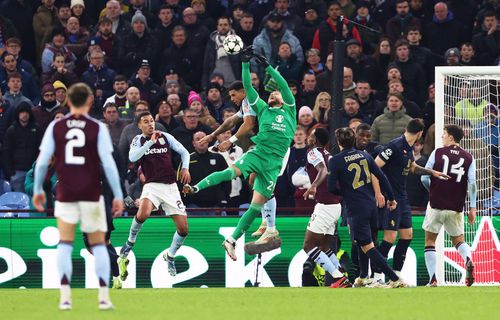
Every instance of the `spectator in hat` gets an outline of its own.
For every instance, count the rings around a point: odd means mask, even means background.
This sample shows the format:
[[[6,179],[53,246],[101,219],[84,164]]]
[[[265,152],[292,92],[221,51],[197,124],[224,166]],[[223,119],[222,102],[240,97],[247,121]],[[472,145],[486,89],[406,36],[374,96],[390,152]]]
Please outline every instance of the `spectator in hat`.
[[[202,25],[206,26],[209,31],[215,30],[217,25],[215,21],[209,13],[207,13],[207,5],[205,0],[192,0],[190,6],[194,11],[197,16],[197,21]],[[211,2],[212,5],[215,2]]]
[[[2,108],[8,107],[11,108],[15,108],[22,102],[28,102],[31,106],[32,104],[30,99],[23,95],[22,90],[22,75],[18,72],[13,72],[8,75],[7,82],[7,86],[8,90],[5,93],[2,100],[5,104],[2,105]]]
[[[97,25],[97,31],[94,36],[90,41],[94,40],[97,44],[98,43],[101,49],[105,54],[105,62],[109,67],[114,69],[118,66],[118,62],[116,61],[116,57],[118,45],[118,38],[112,31],[113,23],[109,18],[105,17],[101,17]],[[88,44],[92,46],[92,43]]]
[[[203,68],[202,83],[202,87],[206,89],[209,81],[208,77],[215,71],[219,72],[223,74],[226,82],[231,83],[237,79],[241,79],[241,60],[239,55],[231,55],[227,54],[223,47],[223,42],[226,37],[230,35],[235,35],[234,31],[231,27],[230,21],[228,17],[220,17],[217,21],[217,30],[211,33],[205,50]]]
[[[67,107],[67,86],[62,82],[58,80],[56,80],[53,84],[53,86],[55,90],[56,100],[59,104],[63,108]]]
[[[94,91],[94,107],[100,109],[104,105],[105,99],[113,94],[113,84],[116,76],[116,72],[108,67],[104,62],[104,52],[99,50],[90,51],[90,63],[87,69],[82,76],[82,81],[86,83]]]
[[[373,54],[376,49],[380,39],[380,35],[384,32],[383,31],[382,27],[375,21],[370,13],[370,1],[361,0],[356,2],[356,12],[354,17],[354,21],[369,28],[379,31],[379,33],[368,30],[364,28],[359,28],[360,37],[363,39],[363,49],[362,51],[366,54]]]
[[[87,13],[86,11],[85,4],[84,0],[71,0],[71,2],[70,7],[72,16],[76,17],[79,21],[81,26],[88,30],[91,26],[90,18]]]
[[[424,38],[424,45],[430,49],[434,53],[440,56],[444,55],[445,51],[449,48],[458,46],[464,42],[464,27],[461,22],[455,19],[453,13],[449,12],[447,4],[443,2],[439,2],[434,5],[434,14],[431,21],[425,26],[423,40]],[[437,65],[441,63],[443,59],[437,59],[435,64]]]
[[[301,25],[301,19],[298,15],[293,12],[289,10],[290,4],[289,0],[275,0],[274,3],[274,10],[273,10],[263,18],[261,24],[261,28],[267,25],[267,21],[270,16],[277,14],[281,16],[284,24],[285,28],[293,33],[297,27],[297,26]]]
[[[134,86],[138,88],[140,92],[141,100],[146,100],[151,105],[155,97],[159,94],[161,90],[160,86],[155,83],[150,77],[151,73],[151,67],[149,61],[145,59],[141,61],[141,64],[137,72],[129,81],[129,86]]]
[[[199,57],[194,53],[195,49],[188,44],[186,29],[182,26],[175,26],[172,32],[172,42],[168,48],[163,52],[161,61],[162,63],[161,69],[163,74],[167,74],[171,70],[175,70],[177,75],[183,79],[186,83],[188,85],[196,89],[201,83],[201,77],[203,66],[202,67],[203,60],[195,60]]]
[[[321,51],[321,61],[326,61],[327,55],[333,52],[333,42],[336,36],[337,28],[337,20],[342,14],[342,8],[338,2],[331,2],[328,6],[328,18],[320,23],[314,35],[312,47]],[[353,26],[346,20],[344,20],[342,34],[344,39],[348,40],[352,38],[357,39],[362,45],[362,41],[357,27]]]
[[[449,48],[445,53],[444,57],[446,62],[446,65],[451,66],[456,66],[460,65],[460,58],[461,58],[459,49],[457,48]]]
[[[17,67],[19,70],[23,70],[29,73],[36,79],[39,77],[33,65],[27,60],[22,58],[20,54],[22,48],[22,44],[20,39],[16,37],[10,37],[5,42],[6,51],[11,54],[16,58],[17,62]],[[24,49],[23,52],[24,55]]]
[[[298,125],[300,125],[305,128],[306,132],[310,132],[310,131],[317,122],[314,116],[313,112],[310,107],[306,106],[302,106],[299,110],[298,115]]]
[[[370,56],[363,53],[361,45],[356,39],[350,39],[346,44],[346,58],[344,62],[344,66],[351,68],[353,72],[353,80],[356,82],[361,79],[367,80],[370,84],[372,88],[376,90],[382,86],[381,79],[382,75],[375,60]]]
[[[316,7],[311,5],[304,8],[304,11],[298,11],[302,13],[303,12],[304,16],[300,25],[296,26],[294,33],[299,40],[302,48],[304,49],[311,48],[312,46],[315,31],[316,31],[321,21],[319,14]]]
[[[139,13],[140,14],[145,18],[146,22],[146,24],[149,28],[154,29],[156,25],[157,18],[149,11],[145,5],[145,0],[129,0],[129,4],[130,2],[129,11],[123,14],[124,18],[128,21],[130,21],[133,26],[133,20],[135,15]]]
[[[223,112],[226,108],[230,107],[230,104],[226,103],[223,98],[222,91],[222,87],[217,83],[213,82],[208,85],[206,92],[206,106],[211,114],[215,119],[218,123],[222,123]]]
[[[254,40],[253,45],[255,53],[262,54],[269,61],[275,61],[279,48],[279,44],[286,41],[290,46],[291,52],[297,56],[297,61],[302,64],[304,61],[304,56],[302,48],[299,41],[292,32],[284,27],[283,17],[279,14],[275,12],[267,17],[266,25],[258,36]],[[256,72],[259,77],[263,79],[265,74],[263,67],[253,60],[251,62],[251,69]]]
[[[181,109],[187,108],[187,95],[183,94],[181,89],[181,85],[178,80],[166,80],[161,87],[159,94],[155,97],[154,101],[154,105],[156,105],[163,100],[167,100],[168,96],[174,94],[179,97],[178,106],[179,107],[176,111],[177,103],[176,101],[175,106],[169,101],[174,109],[175,116]]]
[[[77,58],[75,54],[68,49],[65,45],[65,34],[64,29],[60,28],[55,28],[52,33],[51,42],[46,44],[42,54],[42,58],[41,62],[42,72],[46,72],[50,70],[53,62],[53,56],[57,53],[62,54],[65,58],[65,67],[68,69],[73,71],[75,69],[76,65]]]
[[[132,18],[132,31],[127,35],[123,39],[119,46],[118,58],[121,65],[122,72],[126,77],[130,78],[135,71],[140,67],[142,60],[146,60],[153,62],[157,52],[157,45],[154,38],[147,28],[148,25],[145,16],[139,11],[137,11]]]
[[[171,37],[173,29],[178,22],[176,20],[173,8],[165,4],[160,7],[158,14],[158,22],[154,31],[154,36],[159,46],[158,50],[160,57],[164,50],[170,45],[172,41]]]
[[[35,160],[38,154],[38,148],[41,142],[43,131],[36,125],[31,106],[28,102],[23,102],[15,109],[14,116],[14,122],[7,130],[3,139],[2,151],[3,161],[3,169],[6,179],[9,180],[13,191],[18,192],[24,192],[24,182],[26,174]]]
[[[52,84],[48,83],[42,87],[42,98],[40,102],[37,106],[33,108],[33,114],[34,118],[40,129],[44,132],[49,124],[53,119],[55,114],[62,109],[59,103],[56,99],[55,93],[55,89]]]
[[[410,27],[415,26],[421,29],[421,23],[419,19],[415,17],[410,13],[410,9],[409,0],[396,0],[396,10],[397,14],[387,21],[386,28],[386,34],[393,43],[400,39],[404,38],[405,31]]]
[[[477,60],[480,65],[493,65],[494,61],[499,57],[500,53],[500,29],[498,24],[498,20],[495,12],[491,11],[487,11],[484,15],[484,19],[481,27],[481,31],[474,35],[472,43],[476,51]]]
[[[73,71],[66,68],[65,63],[65,57],[62,53],[57,53],[53,55],[53,61],[50,70],[42,73],[41,77],[41,81],[42,85],[49,83],[52,83],[58,80],[65,84],[66,86],[70,86],[78,81],[78,77]]]
[[[7,92],[8,88],[8,83],[9,75],[16,73],[21,75],[22,88],[21,89],[22,93],[35,104],[40,101],[40,91],[33,77],[30,73],[23,70],[19,70],[17,67],[17,61],[15,57],[11,54],[6,51],[1,56],[2,64],[2,68],[0,68],[0,88],[3,92]]]
[[[215,130],[219,125],[215,119],[210,113],[208,109],[204,103],[200,95],[193,91],[189,91],[188,102],[189,109],[196,111],[199,116],[199,122],[213,130]]]
[[[120,39],[124,38],[125,36],[129,34],[131,30],[131,26],[130,21],[125,18],[122,13],[122,6],[119,1],[115,0],[109,0],[106,4],[105,13],[105,17],[112,21],[112,32]],[[129,9],[124,4],[123,7]]]
[[[45,46],[45,43],[52,40],[51,34],[54,26],[57,19],[57,10],[54,5],[54,0],[43,0],[37,10],[33,17],[32,24],[34,32],[34,36],[36,53],[36,61],[39,61]],[[24,21],[24,23],[29,23],[28,21]]]

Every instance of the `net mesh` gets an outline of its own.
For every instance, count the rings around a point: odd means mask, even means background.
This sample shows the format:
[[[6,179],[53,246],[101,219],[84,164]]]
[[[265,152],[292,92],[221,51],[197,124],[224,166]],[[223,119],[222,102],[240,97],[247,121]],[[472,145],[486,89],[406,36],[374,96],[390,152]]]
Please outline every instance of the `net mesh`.
[[[444,125],[449,124],[456,124],[464,129],[465,136],[460,145],[474,156],[477,169],[476,174],[478,195],[477,202],[477,218],[475,223],[471,225],[465,222],[465,241],[471,246],[472,256],[475,266],[475,276],[477,284],[489,284],[500,283],[500,245],[498,241],[498,233],[500,226],[499,150],[498,136],[499,126],[498,107],[500,103],[500,75],[445,75],[444,80],[444,117],[435,121],[444,121]],[[444,283],[449,285],[465,283],[465,268],[463,260],[453,245],[449,236],[445,234],[444,247]],[[467,199],[465,211],[469,211],[469,199]]]

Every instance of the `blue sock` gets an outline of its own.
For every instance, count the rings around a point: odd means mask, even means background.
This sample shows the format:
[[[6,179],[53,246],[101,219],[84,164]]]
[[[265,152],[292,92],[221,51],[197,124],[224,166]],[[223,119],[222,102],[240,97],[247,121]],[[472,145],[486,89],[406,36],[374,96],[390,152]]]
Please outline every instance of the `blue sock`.
[[[308,252],[307,251],[308,257],[316,263],[326,271],[330,273],[334,278],[335,276],[335,271],[337,268],[332,262],[330,258],[323,252],[317,247],[315,247]]]
[[[131,225],[128,240],[128,242],[133,243],[137,242],[136,241],[136,238],[143,225],[143,222],[139,221],[136,216],[134,218]]]
[[[99,281],[99,287],[108,287],[109,283],[110,271],[110,261],[107,249],[105,245],[103,243],[92,246],[92,251],[95,258],[95,270],[97,277]]]
[[[269,227],[271,228],[275,227],[276,211],[276,206],[277,206],[275,197],[274,196],[266,202],[263,207],[262,212],[263,218],[266,220],[268,229]]]
[[[337,269],[339,269],[341,266],[339,261],[335,253],[332,249],[328,249],[325,253],[328,257],[332,263],[335,267]]]
[[[411,242],[411,239],[399,239],[397,245],[396,245],[393,257],[393,269],[396,271],[401,271],[404,264],[404,262],[406,258],[406,253]]]
[[[399,278],[394,272],[388,265],[386,261],[380,252],[374,247],[372,248],[366,252],[366,254],[369,258],[390,280],[395,281],[399,279]]]
[[[177,231],[176,231],[172,239],[172,242],[168,250],[168,252],[171,257],[175,257],[177,251],[182,245],[187,235],[183,236],[179,235]]]
[[[368,269],[369,261],[368,256],[364,253],[359,245],[358,246],[358,251],[359,271],[359,277],[362,278],[367,278],[368,276]]]
[[[425,261],[426,266],[429,276],[429,282],[431,282],[433,278],[434,276],[435,278],[436,262],[436,251],[434,246],[426,246],[424,251]]]
[[[61,242],[58,244],[57,261],[58,269],[60,277],[61,285],[70,285],[71,281],[72,273],[72,260],[71,256],[73,249],[73,244],[68,242]]]

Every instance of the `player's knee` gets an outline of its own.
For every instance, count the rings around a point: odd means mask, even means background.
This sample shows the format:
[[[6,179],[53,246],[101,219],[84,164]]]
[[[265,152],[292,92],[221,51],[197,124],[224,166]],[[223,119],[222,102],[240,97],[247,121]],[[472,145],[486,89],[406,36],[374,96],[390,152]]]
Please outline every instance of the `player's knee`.
[[[384,235],[384,241],[388,242],[392,244],[395,242],[397,236],[396,232],[386,232]]]
[[[184,226],[178,226],[177,228],[177,232],[179,235],[179,236],[183,237],[187,237],[188,233],[188,226],[186,225],[182,225]]]

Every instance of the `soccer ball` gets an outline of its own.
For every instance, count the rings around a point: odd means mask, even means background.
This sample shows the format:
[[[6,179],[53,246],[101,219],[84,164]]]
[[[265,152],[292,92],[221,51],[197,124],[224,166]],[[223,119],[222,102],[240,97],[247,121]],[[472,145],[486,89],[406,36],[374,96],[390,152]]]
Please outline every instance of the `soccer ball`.
[[[244,45],[242,39],[237,35],[231,34],[227,36],[226,36],[223,42],[223,48],[227,54],[231,55],[235,55],[239,53],[243,47]]]

